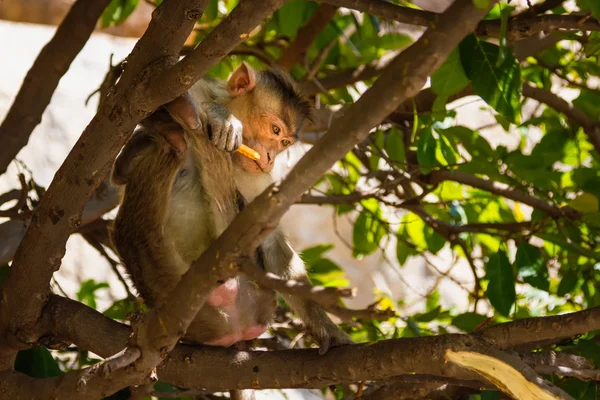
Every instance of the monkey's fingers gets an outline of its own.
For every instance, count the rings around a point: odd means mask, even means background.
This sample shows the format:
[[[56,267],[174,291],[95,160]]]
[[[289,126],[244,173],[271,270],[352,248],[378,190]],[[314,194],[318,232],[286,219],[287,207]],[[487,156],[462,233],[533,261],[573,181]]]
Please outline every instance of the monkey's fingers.
[[[260,160],[260,154],[251,148],[243,144],[241,144],[237,151],[238,152],[243,155],[253,160]]]

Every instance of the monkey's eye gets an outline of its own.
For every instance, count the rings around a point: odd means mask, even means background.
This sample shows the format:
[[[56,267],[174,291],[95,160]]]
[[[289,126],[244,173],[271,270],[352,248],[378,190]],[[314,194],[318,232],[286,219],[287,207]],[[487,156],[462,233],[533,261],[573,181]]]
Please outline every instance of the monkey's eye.
[[[279,135],[279,134],[281,130],[277,125],[273,124],[271,128],[272,128],[272,132],[277,135]]]
[[[289,140],[285,139],[284,138],[281,142],[284,147],[286,147],[290,145],[292,143]]]

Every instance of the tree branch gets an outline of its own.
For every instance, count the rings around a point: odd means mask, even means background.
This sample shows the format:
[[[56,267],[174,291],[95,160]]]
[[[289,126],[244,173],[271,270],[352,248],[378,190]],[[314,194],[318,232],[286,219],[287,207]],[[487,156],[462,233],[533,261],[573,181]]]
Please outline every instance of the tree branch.
[[[77,0],[73,5],[56,31],[54,36],[43,48],[24,79],[23,83],[12,105],[0,127],[0,143],[2,143],[2,152],[0,152],[0,176],[4,173],[10,163],[27,143],[34,128],[38,125],[47,106],[62,76],[66,73],[74,59],[84,46],[94,29],[97,21],[108,4],[111,0]]]
[[[510,18],[508,22],[507,33],[508,40],[515,41],[529,37],[537,33],[542,32],[565,30],[590,31],[600,31],[600,22],[594,19],[579,15],[538,15],[522,14]],[[326,3],[342,7],[353,9],[386,19],[408,24],[429,27],[437,23],[438,14],[433,12],[418,10],[398,5],[382,0],[325,0]],[[498,19],[481,21],[474,30],[478,36],[500,37],[501,21]]]
[[[90,123],[58,171],[35,212],[24,238],[16,252],[13,263],[3,289],[3,295],[0,305],[0,327],[17,336],[25,343],[29,342],[28,328],[35,323],[48,296],[51,276],[58,269],[65,250],[65,243],[71,232],[81,225],[83,207],[93,190],[107,175],[111,162],[137,123],[149,110],[137,107],[134,87],[148,72],[148,65],[156,68],[156,56],[176,61],[179,51],[206,5],[208,0],[191,0],[175,1],[169,0],[164,2],[154,11],[152,20],[147,31],[137,44],[128,60],[128,65],[112,93],[103,101],[99,111]]]
[[[335,161],[341,158],[356,144],[368,136],[369,129],[378,124],[403,101],[417,93],[425,83],[429,74],[441,65],[451,51],[486,12],[476,8],[470,0],[459,0],[441,17],[437,26],[429,30],[412,46],[394,60],[380,78],[350,109],[344,118],[335,123],[329,131],[299,162],[281,185],[268,189],[241,212],[226,230],[192,266],[168,295],[162,305],[148,314],[138,332],[161,332],[162,336],[150,341],[142,336],[140,340],[157,349],[174,347],[176,338],[185,331],[217,283],[236,274],[235,260],[241,256],[248,256],[273,229],[283,214],[303,192],[328,170]],[[462,20],[462,24],[456,26],[455,20]],[[398,71],[412,71],[406,74],[399,74]],[[190,55],[190,59],[199,48]],[[194,77],[193,70],[189,76]]]
[[[248,352],[250,358],[242,365],[237,365],[237,360],[242,360],[234,350],[207,346],[195,346],[177,345],[157,372],[162,381],[188,388],[206,388],[214,390],[237,388],[237,379],[244,375],[244,381],[249,383],[255,375],[253,360],[260,360],[260,365],[270,365],[271,360],[276,360],[277,365],[295,362],[290,372],[289,366],[269,376],[267,370],[260,369],[261,388],[280,382],[280,387],[324,387],[328,382],[324,382],[319,386],[319,369],[335,368],[327,376],[337,376],[339,371],[344,371],[354,365],[364,366],[370,359],[375,363],[369,375],[360,375],[371,381],[408,373],[421,371],[426,374],[439,375],[433,370],[427,370],[430,364],[435,362],[435,352],[427,353],[431,343],[438,343],[439,337],[404,339],[382,342],[392,342],[393,352],[387,353],[376,350],[363,359],[360,354],[346,364],[334,356],[326,361],[308,350],[265,352]],[[126,345],[131,329],[78,302],[58,296],[52,295],[45,308],[43,317],[37,327],[40,336],[50,337],[55,341],[66,341],[75,343],[78,347],[91,351],[103,357],[108,357],[120,351]],[[530,318],[486,327],[469,335],[480,336],[502,349],[508,349],[544,340],[554,343],[600,328],[600,307],[583,311],[555,316]],[[535,353],[522,359],[530,365],[566,366],[570,368],[585,369],[591,366],[583,360],[564,358],[577,356],[546,352],[541,354]],[[419,361],[414,361],[418,366],[411,370],[402,363],[405,358],[418,358],[421,351],[429,354]],[[306,379],[301,386],[293,386],[288,375],[295,376],[307,372]],[[389,370],[379,362],[383,360],[392,363],[396,360],[400,365]],[[468,335],[447,335],[449,348],[454,348],[454,338]],[[344,354],[353,352],[354,346],[340,348]],[[295,368],[306,364],[307,371],[300,371]],[[438,376],[460,377],[450,374]],[[480,379],[469,375],[468,379]]]
[[[298,30],[295,40],[285,49],[280,57],[277,61],[277,65],[283,69],[287,70],[291,69],[294,65],[302,60],[311,44],[315,41],[323,29],[331,22],[337,11],[337,7],[327,4],[320,4],[315,12],[307,23]]]
[[[487,191],[494,194],[528,205],[534,208],[545,212],[555,218],[564,217],[572,219],[580,218],[581,213],[569,207],[559,207],[552,202],[537,198],[519,190],[498,182],[486,180],[467,173],[456,170],[434,170],[428,176],[430,184],[437,184],[443,181],[452,181]]]
[[[523,95],[546,105],[565,115],[570,120],[574,123],[581,126],[588,137],[589,142],[593,145],[597,153],[600,154],[600,123],[597,123],[589,117],[582,111],[578,109],[568,102],[548,90],[531,86],[527,84],[523,84]]]

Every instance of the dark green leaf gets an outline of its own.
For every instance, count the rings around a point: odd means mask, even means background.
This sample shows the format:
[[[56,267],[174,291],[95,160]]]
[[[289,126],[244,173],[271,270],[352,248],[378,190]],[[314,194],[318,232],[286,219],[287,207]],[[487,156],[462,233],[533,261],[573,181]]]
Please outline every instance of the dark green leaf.
[[[34,378],[46,378],[55,377],[63,374],[56,361],[45,347],[38,347],[20,351],[16,356],[15,369],[16,370]]]
[[[462,65],[458,49],[454,49],[447,59],[438,70],[433,73],[431,77],[431,88],[433,92],[441,96],[450,96],[460,91],[466,87],[469,82]]]
[[[494,391],[486,390],[481,392],[481,400],[499,400],[500,398],[500,394],[498,391]]]
[[[136,311],[136,304],[135,300],[127,298],[115,301],[103,314],[110,318],[123,321],[127,319],[127,315]]]
[[[596,121],[600,120],[600,94],[591,91],[585,90],[581,90],[580,95],[571,102],[576,107],[580,109]]]
[[[388,155],[390,159],[399,164],[405,163],[405,147],[403,139],[402,134],[399,130],[395,129],[391,129],[387,136],[386,143],[386,150]]]
[[[430,322],[439,317],[441,310],[441,306],[438,306],[432,310],[425,313],[418,313],[413,315],[412,318],[417,322]]]
[[[526,242],[522,242],[518,247],[517,250],[515,262],[517,268],[524,281],[541,290],[548,291],[549,289],[549,273],[545,262],[539,249]]]
[[[488,318],[487,317],[473,312],[468,312],[463,314],[459,315],[452,320],[452,324],[458,328],[466,332],[471,332],[484,321]]]
[[[570,271],[564,276],[563,276],[557,290],[557,296],[562,297],[569,293],[572,293],[576,288],[578,286],[579,280],[575,272]]]
[[[503,251],[499,251],[490,258],[486,266],[486,277],[489,281],[487,289],[487,296],[494,308],[503,315],[508,317],[511,309],[516,301],[516,293],[514,283],[513,269],[506,255]]]
[[[105,10],[100,18],[101,28],[105,28],[114,25],[118,25],[125,21],[125,20],[136,8],[140,0],[111,0],[111,1]]]
[[[472,86],[476,93],[493,108],[509,120],[516,123],[520,122],[520,104],[522,84],[519,64],[513,54],[509,53],[501,64],[497,66],[500,50],[499,46],[479,40],[473,35],[469,35],[460,43],[460,57],[466,74],[472,82]]]
[[[577,2],[582,11],[590,11],[593,17],[596,18],[600,18],[600,3],[596,0],[578,0]]]
[[[422,170],[426,173],[431,168],[437,165],[436,158],[436,147],[437,143],[432,133],[432,129],[428,127],[422,130],[419,134],[417,142],[417,158]]]
[[[424,232],[425,238],[426,244],[427,242],[428,251],[432,253],[432,254],[436,254],[443,248],[446,243],[446,238],[436,232],[429,226],[427,226]]]

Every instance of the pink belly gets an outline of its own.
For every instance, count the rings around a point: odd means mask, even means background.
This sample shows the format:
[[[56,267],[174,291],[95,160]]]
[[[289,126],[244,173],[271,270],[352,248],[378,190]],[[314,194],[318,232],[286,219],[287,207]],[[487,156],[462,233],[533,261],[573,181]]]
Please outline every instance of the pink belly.
[[[266,331],[266,326],[262,325],[255,325],[246,328],[240,332],[232,333],[211,341],[206,342],[207,345],[216,346],[228,347],[240,341],[250,340],[254,339],[258,337]]]
[[[225,282],[212,291],[207,300],[207,303],[214,307],[221,307],[233,304],[235,301],[238,294],[238,281],[235,279],[230,279]]]

